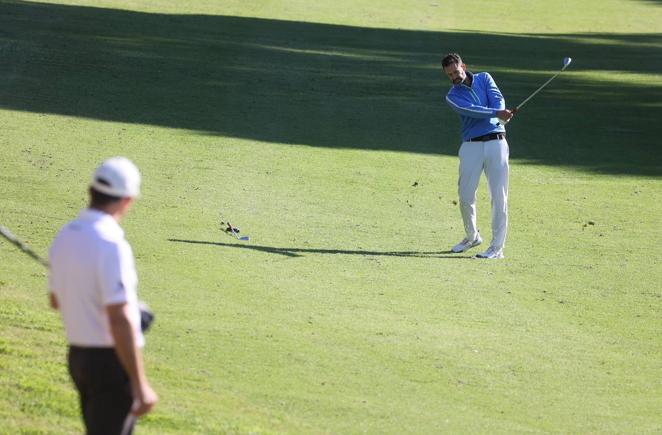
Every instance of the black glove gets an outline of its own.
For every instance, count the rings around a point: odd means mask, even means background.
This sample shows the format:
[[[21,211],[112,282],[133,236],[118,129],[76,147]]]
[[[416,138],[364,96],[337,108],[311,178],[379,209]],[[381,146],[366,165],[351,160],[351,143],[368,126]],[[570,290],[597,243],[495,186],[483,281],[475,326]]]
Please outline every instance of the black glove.
[[[143,333],[148,331],[155,318],[154,314],[144,301],[139,301],[139,306],[141,321],[141,329]]]

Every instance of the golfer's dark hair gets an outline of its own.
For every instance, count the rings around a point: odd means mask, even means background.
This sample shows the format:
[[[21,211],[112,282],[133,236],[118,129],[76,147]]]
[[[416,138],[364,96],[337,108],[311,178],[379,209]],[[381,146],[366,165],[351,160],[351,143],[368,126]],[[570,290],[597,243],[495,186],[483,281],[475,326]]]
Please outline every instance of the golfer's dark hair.
[[[459,54],[455,53],[450,53],[446,55],[445,55],[443,59],[442,60],[442,67],[445,67],[444,68],[453,64],[461,65],[463,63],[461,58]]]
[[[92,187],[89,188],[90,198],[90,208],[99,208],[121,200],[120,197],[113,196],[102,193]]]

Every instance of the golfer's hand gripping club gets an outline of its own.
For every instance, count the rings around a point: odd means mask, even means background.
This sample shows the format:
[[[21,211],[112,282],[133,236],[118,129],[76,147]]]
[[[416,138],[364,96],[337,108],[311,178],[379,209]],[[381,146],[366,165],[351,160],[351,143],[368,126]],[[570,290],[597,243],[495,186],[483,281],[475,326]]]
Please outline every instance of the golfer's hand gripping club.
[[[517,111],[517,107],[512,109],[507,109],[501,110],[497,112],[497,116],[499,120],[500,124],[504,125],[508,123],[512,118]]]

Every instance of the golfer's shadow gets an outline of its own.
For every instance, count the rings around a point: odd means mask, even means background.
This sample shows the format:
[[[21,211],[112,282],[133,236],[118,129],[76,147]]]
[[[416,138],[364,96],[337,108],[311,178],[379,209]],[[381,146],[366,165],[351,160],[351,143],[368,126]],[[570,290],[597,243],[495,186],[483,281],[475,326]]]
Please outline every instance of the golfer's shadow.
[[[286,256],[291,258],[304,256],[305,253],[316,254],[347,255],[372,256],[407,257],[434,258],[463,259],[469,259],[474,258],[471,256],[455,254],[450,251],[430,251],[426,252],[420,251],[381,251],[359,250],[326,249],[312,248],[284,248],[256,245],[248,244],[230,243],[206,241],[177,239],[169,238],[168,241],[172,242],[194,244],[211,245],[239,249],[245,249]]]

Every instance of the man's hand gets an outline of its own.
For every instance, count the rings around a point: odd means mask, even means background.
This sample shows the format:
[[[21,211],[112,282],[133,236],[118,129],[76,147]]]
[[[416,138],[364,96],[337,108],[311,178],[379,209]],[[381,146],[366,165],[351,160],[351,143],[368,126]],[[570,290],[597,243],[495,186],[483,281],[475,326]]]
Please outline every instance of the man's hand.
[[[507,109],[501,110],[497,112],[497,117],[504,123],[505,123],[509,122],[516,112],[517,110],[516,108],[514,109]]]
[[[145,380],[142,385],[138,387],[134,387],[133,395],[134,401],[131,411],[131,413],[137,417],[139,417],[150,412],[158,400],[158,396],[152,389],[150,385]]]

